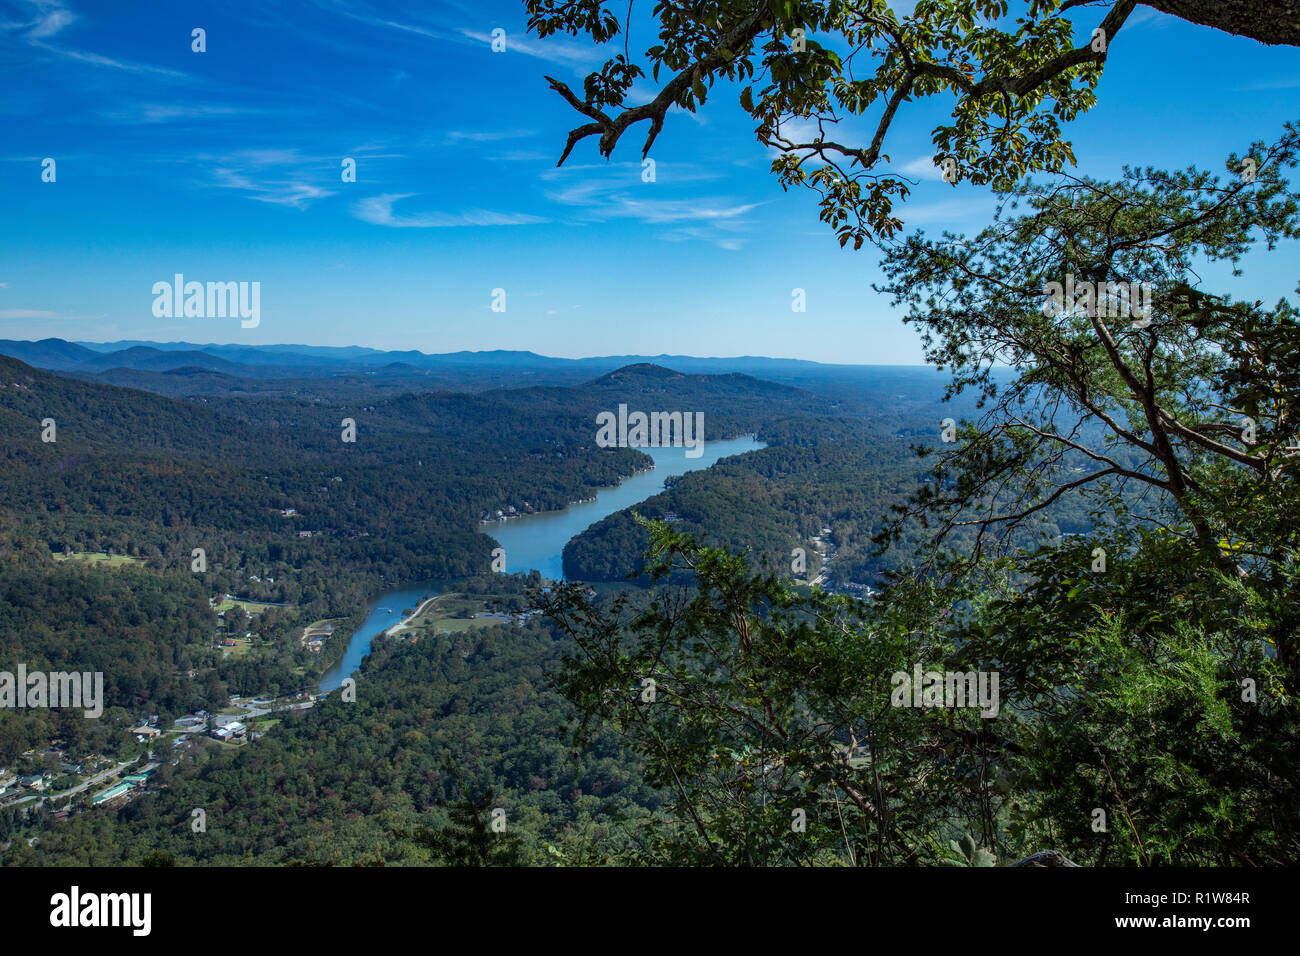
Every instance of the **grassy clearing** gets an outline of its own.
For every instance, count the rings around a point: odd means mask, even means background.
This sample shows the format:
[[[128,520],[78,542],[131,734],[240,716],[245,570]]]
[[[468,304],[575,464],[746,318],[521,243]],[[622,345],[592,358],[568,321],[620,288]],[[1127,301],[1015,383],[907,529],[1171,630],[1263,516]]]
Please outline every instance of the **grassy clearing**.
[[[215,606],[215,610],[220,611],[224,611],[237,606],[241,607],[250,615],[256,615],[261,613],[272,607],[277,607],[277,605],[261,602],[233,599],[224,599]]]
[[[333,632],[327,632],[326,627],[327,624],[335,624],[345,619],[336,617],[335,619],[324,619],[313,622],[304,627],[300,640],[305,643],[315,637],[329,637]]]
[[[140,559],[124,555],[112,555],[102,552],[71,552],[69,553],[53,553],[52,557],[57,561],[78,561],[115,566],[144,563]]]
[[[448,632],[460,632],[502,623],[501,619],[472,617],[467,615],[484,613],[488,609],[485,602],[478,598],[469,598],[459,593],[449,593],[433,599],[411,622],[406,630],[417,630],[425,633]]]
[[[500,619],[474,619],[444,618],[431,621],[422,626],[426,631],[441,632],[461,632],[503,623]]]

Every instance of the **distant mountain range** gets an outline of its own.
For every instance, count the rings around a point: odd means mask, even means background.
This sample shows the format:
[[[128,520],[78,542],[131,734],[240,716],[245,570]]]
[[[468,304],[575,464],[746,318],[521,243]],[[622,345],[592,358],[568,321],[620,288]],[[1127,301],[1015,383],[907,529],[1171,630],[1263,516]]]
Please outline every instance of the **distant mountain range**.
[[[58,371],[100,372],[118,368],[145,371],[167,371],[188,367],[258,378],[259,369],[334,369],[341,373],[365,369],[399,374],[441,368],[549,369],[580,370],[585,374],[597,374],[630,365],[655,364],[698,373],[737,372],[752,374],[794,373],[820,368],[909,368],[892,366],[831,366],[804,360],[745,356],[725,358],[666,355],[625,355],[568,359],[515,350],[464,351],[431,355],[416,350],[386,351],[356,346],[334,347],[299,345],[271,345],[261,346],[150,342],[130,340],[103,343],[75,342],[52,338],[37,341],[0,340],[0,353],[35,366]]]
[[[266,345],[262,346],[126,341],[95,343],[48,338],[37,341],[0,340],[0,355],[67,377],[200,401],[223,399],[289,399],[316,403],[394,398],[406,394],[577,386],[623,370],[657,367],[665,374],[749,377],[817,393],[835,414],[872,415],[934,409],[948,377],[928,366],[833,365],[801,360],[745,356],[725,358],[670,355],[623,355],[568,359],[515,350],[463,351],[433,355],[414,350],[386,351],[356,346]]]

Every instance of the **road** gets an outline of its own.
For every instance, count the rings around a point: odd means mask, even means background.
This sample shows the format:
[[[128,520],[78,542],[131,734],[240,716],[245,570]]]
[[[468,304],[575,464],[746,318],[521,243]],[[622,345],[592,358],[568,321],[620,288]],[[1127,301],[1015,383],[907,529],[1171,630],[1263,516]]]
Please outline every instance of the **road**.
[[[118,775],[124,769],[138,761],[134,759],[119,763],[116,768],[101,773],[66,791],[61,791],[58,795],[53,795],[49,798],[68,796],[82,791],[97,784],[105,779]]]
[[[42,804],[48,800],[66,798],[96,785],[106,779],[116,776],[125,768],[137,762],[137,758],[120,763],[114,768],[105,771],[91,778],[68,790],[46,795],[32,794],[4,805],[7,806],[17,806],[38,799]]]
[[[231,715],[231,719],[242,721],[262,716],[286,711],[310,709],[316,701],[309,701],[285,705],[272,705],[265,707],[251,707],[244,713],[240,715]]]

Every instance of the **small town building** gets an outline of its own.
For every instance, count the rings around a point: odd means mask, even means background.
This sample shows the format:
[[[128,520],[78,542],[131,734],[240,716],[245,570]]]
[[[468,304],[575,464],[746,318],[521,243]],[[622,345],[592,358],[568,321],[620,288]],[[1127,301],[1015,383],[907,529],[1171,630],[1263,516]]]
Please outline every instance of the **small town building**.
[[[243,723],[236,721],[232,721],[217,728],[212,732],[212,736],[218,740],[229,741],[243,736],[246,732],[246,728]]]
[[[127,793],[131,788],[130,783],[121,783],[92,797],[92,805],[98,805],[114,799]]]

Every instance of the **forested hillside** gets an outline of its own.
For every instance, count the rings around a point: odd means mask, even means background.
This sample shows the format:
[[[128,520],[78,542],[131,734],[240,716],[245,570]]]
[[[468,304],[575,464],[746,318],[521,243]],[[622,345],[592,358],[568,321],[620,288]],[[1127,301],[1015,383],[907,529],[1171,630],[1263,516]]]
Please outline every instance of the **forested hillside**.
[[[12,603],[0,626],[0,640],[30,662],[104,671],[116,732],[148,712],[167,719],[198,707],[219,708],[229,694],[281,694],[311,687],[313,676],[338,657],[349,629],[341,625],[321,654],[311,653],[300,641],[304,625],[325,619],[348,625],[373,595],[394,584],[462,577],[488,569],[493,541],[480,532],[480,520],[504,507],[522,513],[558,509],[649,464],[650,458],[631,448],[598,448],[593,441],[596,413],[627,403],[647,409],[704,410],[707,438],[759,431],[775,410],[825,407],[812,393],[740,376],[687,376],[657,367],[633,367],[580,386],[415,394],[332,405],[298,400],[228,396],[183,400],[63,378],[0,357],[0,486],[6,530],[0,566]],[[209,602],[227,594],[272,604],[247,624],[254,633],[248,654],[222,655],[216,638],[230,636]],[[5,712],[3,759],[55,736],[51,717],[21,723]],[[345,418],[355,423],[355,441],[344,441]]]
[[[86,864],[349,865],[455,862],[430,851],[417,837],[419,830],[441,832],[453,807],[492,798],[491,806],[504,808],[518,844],[517,863],[600,862],[631,841],[631,832],[617,817],[644,818],[659,805],[660,796],[644,782],[641,764],[610,737],[577,755],[568,745],[573,709],[547,683],[564,650],[546,625],[507,625],[417,641],[390,639],[376,644],[355,703],[335,697],[302,715],[287,715],[273,733],[235,754],[204,754],[165,771],[161,792],[134,802],[118,815],[97,810],[58,824],[39,822],[36,849],[17,841],[5,856],[6,865]],[[206,809],[207,831],[198,835],[190,829],[192,808]]]
[[[940,428],[933,411],[886,419],[788,418],[765,427],[758,435],[770,447],[722,461],[712,468],[673,479],[665,492],[599,521],[567,544],[564,554],[566,576],[585,581],[623,581],[637,574],[650,540],[648,532],[634,523],[634,513],[657,519],[672,514],[678,530],[690,531],[702,542],[746,555],[755,567],[765,565],[784,579],[811,581],[824,571],[823,586],[840,589],[852,584],[879,588],[889,574],[910,570],[927,550],[927,534],[918,521],[903,524],[891,547],[882,551],[878,540],[925,474],[926,462],[913,447],[934,447]],[[1082,495],[1064,496],[1042,512],[1042,520],[1018,534],[1017,540],[1029,546],[1089,531],[1098,521]],[[959,531],[948,538],[953,548],[968,547],[975,532]],[[803,550],[801,571],[794,568],[796,547]],[[1130,504],[1141,510],[1143,504],[1133,495]]]

